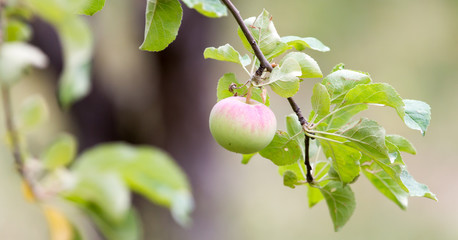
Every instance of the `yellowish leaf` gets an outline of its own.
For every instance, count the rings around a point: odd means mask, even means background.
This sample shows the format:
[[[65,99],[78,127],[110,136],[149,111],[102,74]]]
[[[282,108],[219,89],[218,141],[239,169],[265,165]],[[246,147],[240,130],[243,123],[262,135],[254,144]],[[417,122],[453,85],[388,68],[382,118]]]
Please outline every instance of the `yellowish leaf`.
[[[24,194],[24,198],[28,201],[32,203],[36,202],[36,199],[34,194],[30,186],[27,182],[23,181],[22,180],[21,186],[23,194]]]
[[[50,239],[53,240],[69,240],[73,239],[73,230],[72,226],[65,216],[57,209],[51,206],[47,205],[43,205],[43,210],[49,225],[50,231]]]

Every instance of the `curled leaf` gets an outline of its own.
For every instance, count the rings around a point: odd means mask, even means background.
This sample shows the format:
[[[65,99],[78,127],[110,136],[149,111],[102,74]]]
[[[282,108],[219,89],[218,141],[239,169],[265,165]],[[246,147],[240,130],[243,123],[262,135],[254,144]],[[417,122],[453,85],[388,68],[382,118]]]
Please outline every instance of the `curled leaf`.
[[[29,67],[43,68],[47,66],[48,62],[46,55],[39,49],[29,44],[21,42],[9,42],[2,44],[0,51],[0,81],[4,83],[10,84],[15,82],[21,78]]]

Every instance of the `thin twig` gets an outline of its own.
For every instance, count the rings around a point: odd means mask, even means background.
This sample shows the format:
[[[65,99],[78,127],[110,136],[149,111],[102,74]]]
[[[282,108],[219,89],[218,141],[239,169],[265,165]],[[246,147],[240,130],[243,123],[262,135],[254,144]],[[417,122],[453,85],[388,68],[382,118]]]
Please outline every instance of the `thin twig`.
[[[5,121],[7,133],[11,141],[13,157],[15,162],[16,167],[18,171],[21,175],[24,175],[24,171],[22,166],[23,162],[22,157],[20,152],[19,139],[14,125],[12,109],[10,92],[9,88],[6,84],[2,84],[1,88],[2,94],[2,99],[5,118]]]
[[[301,113],[301,109],[300,108],[294,100],[294,99],[290,97],[291,98],[287,98],[288,102],[290,103],[291,107],[298,117],[298,119],[300,123],[302,126],[306,126],[308,129],[308,123]]]
[[[307,168],[307,181],[308,183],[312,183],[314,179],[313,180],[312,169],[310,162],[309,152],[310,138],[309,136],[305,135],[305,164]]]
[[[21,176],[24,182],[25,186],[29,188],[34,196],[35,195],[32,182],[26,172],[24,165],[24,160],[22,156],[21,151],[20,142],[17,129],[15,127],[13,116],[12,104],[10,90],[10,86],[6,83],[2,83],[0,78],[0,84],[5,122],[7,134],[11,142],[12,149],[12,153],[16,169]],[[0,0],[0,52],[2,46],[4,42],[4,21],[3,10],[5,6],[5,2],[2,0]]]
[[[15,129],[13,118],[13,114],[11,100],[9,85],[5,83],[1,83],[2,100],[4,113],[5,117],[5,121],[7,133],[11,141],[13,156],[17,170],[23,175],[23,169],[22,165],[23,165],[22,157],[20,152],[19,139],[17,133]],[[3,25],[4,23],[3,18],[4,18],[3,14],[4,4],[3,0],[0,0],[0,51],[3,44],[4,34],[4,30]]]
[[[258,77],[261,77],[264,71],[272,72],[273,68],[269,62],[260,49],[253,36],[245,24],[243,19],[239,11],[233,4],[230,0],[221,0],[226,6],[232,14],[237,22],[241,29],[251,46],[256,56],[260,62],[260,66],[255,73]],[[291,107],[298,117],[301,124],[305,129],[309,129],[308,123],[303,116],[299,107],[292,97],[288,97],[288,102],[290,103]],[[312,169],[310,164],[308,151],[309,147],[309,143],[310,137],[306,134],[305,146],[306,148],[305,164],[307,167],[307,181],[312,184],[313,180],[313,176],[311,174]]]

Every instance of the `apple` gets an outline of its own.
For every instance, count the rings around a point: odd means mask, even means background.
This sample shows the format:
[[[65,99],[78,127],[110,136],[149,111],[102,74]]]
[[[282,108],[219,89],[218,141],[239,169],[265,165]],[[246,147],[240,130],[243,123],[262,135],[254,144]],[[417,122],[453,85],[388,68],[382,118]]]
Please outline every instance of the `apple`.
[[[274,113],[266,105],[254,100],[250,100],[247,102],[245,97],[239,97],[233,96],[219,101],[213,108],[210,114],[209,123],[211,133],[216,141],[223,147],[232,152],[247,154],[258,152],[267,146],[272,140],[276,132],[277,124]]]

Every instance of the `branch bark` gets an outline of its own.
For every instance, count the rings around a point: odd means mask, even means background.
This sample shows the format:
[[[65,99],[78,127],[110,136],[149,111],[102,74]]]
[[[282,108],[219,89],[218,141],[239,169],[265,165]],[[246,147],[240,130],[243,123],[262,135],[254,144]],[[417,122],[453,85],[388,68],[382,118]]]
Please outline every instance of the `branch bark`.
[[[226,6],[232,14],[251,46],[256,56],[260,62],[260,67],[255,73],[259,78],[265,70],[272,72],[273,68],[272,66],[262,52],[259,47],[251,33],[245,24],[241,15],[239,11],[230,0],[221,0]],[[311,173],[312,168],[311,167],[309,157],[309,142],[310,138],[305,134],[306,155],[305,153],[305,164],[307,168],[307,183],[313,183],[313,177]],[[308,128],[308,123],[302,114],[300,108],[292,97],[287,98],[287,99],[291,107],[298,117],[301,124],[304,128]]]

